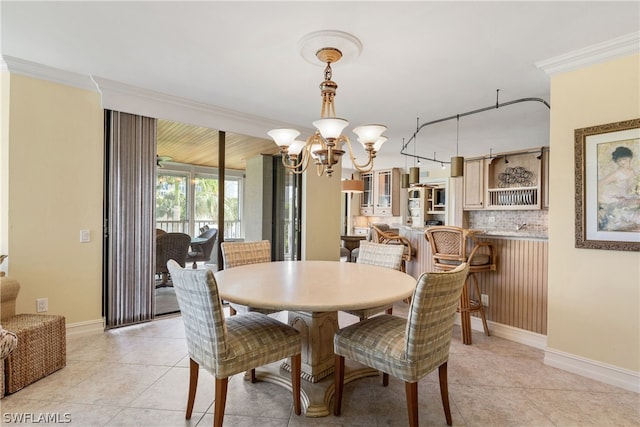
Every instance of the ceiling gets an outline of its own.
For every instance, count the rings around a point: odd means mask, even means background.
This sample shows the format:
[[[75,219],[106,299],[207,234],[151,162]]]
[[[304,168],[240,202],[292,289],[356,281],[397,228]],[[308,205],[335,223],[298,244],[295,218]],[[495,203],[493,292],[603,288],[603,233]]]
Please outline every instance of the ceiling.
[[[333,79],[339,86],[335,100],[337,116],[349,119],[352,127],[368,123],[386,123],[388,140],[376,158],[376,167],[413,166],[414,160],[400,154],[404,141],[412,141],[406,152],[446,161],[457,152],[466,157],[549,145],[549,110],[542,102],[522,102],[428,126],[411,139],[419,124],[531,96],[552,104],[549,75],[535,64],[640,31],[640,1],[503,2],[413,1],[407,2],[207,1],[185,2],[152,1],[130,2],[23,2],[1,1],[2,54],[67,71],[99,77],[253,116],[301,130],[307,136],[313,120],[319,118],[321,100],[318,87],[323,78],[323,68],[302,58],[298,42],[307,34],[321,30],[334,30],[352,33],[362,44],[361,54],[344,58],[333,65]],[[165,145],[161,136],[157,153],[198,164],[214,163],[217,151],[204,146],[217,138],[217,130],[204,131],[185,126],[192,138],[181,132]],[[227,153],[232,164],[241,166],[245,154],[266,153],[275,151],[263,128],[258,132],[240,127],[227,130]],[[178,131],[170,122],[160,121],[159,136]],[[237,160],[231,159],[235,141],[243,145]],[[423,162],[421,167],[439,167],[439,163]],[[363,150],[356,146],[356,154],[362,156]]]
[[[165,120],[158,120],[157,129],[157,151],[159,156],[165,156],[169,158],[168,162],[176,162],[194,165],[218,167],[219,163],[219,131],[213,129],[177,122]],[[225,168],[229,169],[242,170],[246,169],[246,160],[261,154],[276,154],[280,151],[277,146],[262,138],[258,138],[242,134],[225,132]]]

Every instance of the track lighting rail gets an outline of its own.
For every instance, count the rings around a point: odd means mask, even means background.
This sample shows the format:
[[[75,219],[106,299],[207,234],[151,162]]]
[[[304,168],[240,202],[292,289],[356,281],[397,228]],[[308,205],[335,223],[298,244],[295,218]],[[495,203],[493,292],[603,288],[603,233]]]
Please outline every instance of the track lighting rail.
[[[406,152],[406,149],[413,140],[414,142],[418,133],[425,127],[446,121],[455,119],[499,108],[524,102],[540,102],[550,109],[550,104],[541,98],[533,97],[528,97],[500,103],[498,98],[499,94],[499,88],[496,91],[496,103],[493,105],[478,109],[441,118],[424,123],[418,126],[416,130],[406,143],[403,144],[400,154],[420,160],[430,161],[442,164],[449,164],[449,161],[442,161],[435,158],[430,158]]]

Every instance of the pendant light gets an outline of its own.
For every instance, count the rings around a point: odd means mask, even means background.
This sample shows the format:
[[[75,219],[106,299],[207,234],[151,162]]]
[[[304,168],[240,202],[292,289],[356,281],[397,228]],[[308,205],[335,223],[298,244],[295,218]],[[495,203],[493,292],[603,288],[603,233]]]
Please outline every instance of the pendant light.
[[[403,170],[403,172],[401,176],[401,188],[406,189],[404,188],[409,188],[409,173],[406,173],[407,169],[407,157],[405,154],[405,166]],[[403,137],[403,148],[405,145],[405,140]]]
[[[414,166],[410,168],[409,173],[409,183],[412,184],[418,184],[420,179],[420,171],[419,167],[416,167],[415,164],[416,155],[417,135],[414,139]],[[417,129],[419,129],[419,119],[417,119]]]
[[[456,156],[451,158],[451,162],[450,177],[462,177],[464,173],[464,157],[458,155],[459,135],[459,113],[456,117],[457,123],[456,121],[457,126],[456,139]]]

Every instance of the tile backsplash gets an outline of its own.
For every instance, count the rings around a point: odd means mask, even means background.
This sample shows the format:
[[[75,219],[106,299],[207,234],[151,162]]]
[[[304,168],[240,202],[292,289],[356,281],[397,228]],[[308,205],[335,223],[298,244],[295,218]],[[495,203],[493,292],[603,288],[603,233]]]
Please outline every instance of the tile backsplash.
[[[519,225],[526,224],[525,228],[529,231],[544,232],[548,232],[548,210],[479,210],[477,211],[468,211],[468,224],[469,228],[486,230],[516,230]]]

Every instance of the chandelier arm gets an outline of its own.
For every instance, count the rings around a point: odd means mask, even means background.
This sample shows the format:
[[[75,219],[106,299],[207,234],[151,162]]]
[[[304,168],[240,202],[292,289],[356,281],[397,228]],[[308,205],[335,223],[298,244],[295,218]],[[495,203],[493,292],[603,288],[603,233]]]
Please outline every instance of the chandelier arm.
[[[300,174],[304,173],[307,169],[310,162],[311,157],[311,146],[313,135],[308,137],[306,141],[302,151],[296,156],[300,159],[296,164],[294,160],[291,164],[291,157],[288,153],[284,152],[282,154],[282,163],[287,169],[296,174]]]
[[[301,158],[299,160],[296,164],[296,160],[293,160],[288,153],[283,153],[282,158],[282,162],[283,166],[294,173],[299,174],[303,173],[306,170],[308,162],[308,156],[303,155],[301,151],[301,154],[297,156]]]
[[[281,160],[282,158],[282,163],[284,167],[294,172],[301,166],[304,160],[304,159],[297,163],[291,159],[291,156],[287,153],[282,153]]]
[[[349,138],[345,136],[344,140],[347,144],[350,159],[355,169],[361,172],[368,172],[372,170],[373,166],[373,160],[375,157],[375,153],[371,150],[366,150],[369,158],[367,163],[363,164],[357,164],[354,154],[353,156],[353,151],[351,143]]]

